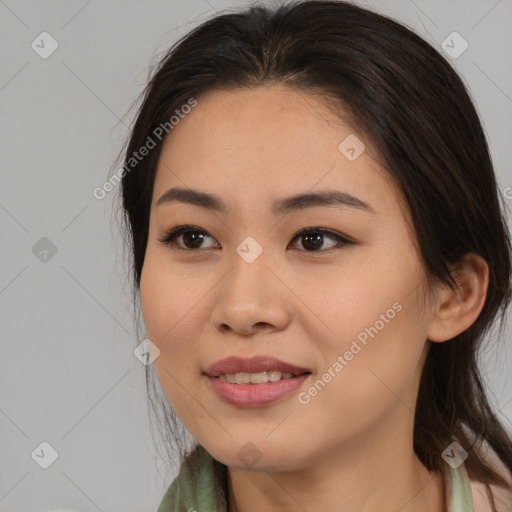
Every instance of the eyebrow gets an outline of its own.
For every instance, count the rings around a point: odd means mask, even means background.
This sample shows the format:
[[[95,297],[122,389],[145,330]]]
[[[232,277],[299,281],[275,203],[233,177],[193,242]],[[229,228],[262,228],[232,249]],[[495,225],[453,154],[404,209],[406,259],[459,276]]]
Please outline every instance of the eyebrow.
[[[285,214],[294,211],[300,211],[307,208],[316,207],[336,206],[349,207],[369,212],[376,213],[370,204],[352,195],[345,192],[334,190],[324,190],[313,193],[304,193],[276,200],[272,205],[271,212],[275,215]],[[189,204],[223,213],[227,211],[227,206],[221,198],[212,194],[193,189],[187,188],[173,187],[165,192],[158,200],[156,204],[157,207],[163,204],[178,202]]]

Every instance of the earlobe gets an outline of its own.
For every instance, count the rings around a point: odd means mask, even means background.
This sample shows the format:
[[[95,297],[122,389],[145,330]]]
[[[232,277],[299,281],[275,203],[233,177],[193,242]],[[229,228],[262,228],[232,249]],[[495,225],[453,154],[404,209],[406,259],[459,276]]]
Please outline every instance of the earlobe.
[[[450,270],[458,286],[452,291],[446,284],[439,292],[427,333],[427,338],[433,342],[441,342],[449,340],[468,329],[477,319],[485,303],[489,279],[489,267],[482,257],[474,253],[468,253]]]

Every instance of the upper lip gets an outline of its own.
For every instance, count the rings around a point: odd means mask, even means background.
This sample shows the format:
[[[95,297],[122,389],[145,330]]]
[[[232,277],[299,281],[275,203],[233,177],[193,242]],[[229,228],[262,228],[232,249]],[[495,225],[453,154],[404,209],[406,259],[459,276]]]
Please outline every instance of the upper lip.
[[[267,371],[276,370],[285,373],[290,373],[294,375],[299,375],[305,373],[310,373],[310,370],[280,360],[271,356],[260,355],[248,358],[233,356],[217,361],[208,368],[205,372],[208,376],[217,377],[222,374],[249,373],[257,373]]]

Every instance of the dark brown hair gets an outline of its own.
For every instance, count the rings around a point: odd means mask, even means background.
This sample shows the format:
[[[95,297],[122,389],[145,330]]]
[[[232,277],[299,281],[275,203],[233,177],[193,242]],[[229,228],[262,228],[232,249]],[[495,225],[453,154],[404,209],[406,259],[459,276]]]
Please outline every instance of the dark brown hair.
[[[149,135],[192,98],[212,90],[285,84],[299,91],[321,93],[327,102],[338,104],[368,141],[377,149],[378,157],[403,193],[411,213],[428,285],[440,281],[452,287],[456,284],[448,268],[469,252],[483,256],[489,267],[489,285],[484,307],[472,326],[448,342],[431,344],[420,383],[414,426],[414,450],[427,469],[439,471],[444,462],[440,454],[455,440],[470,454],[465,464],[469,475],[484,483],[506,486],[504,479],[487,464],[478,448],[486,442],[512,472],[512,441],[490,404],[478,367],[478,355],[501,308],[500,335],[510,298],[511,246],[499,191],[481,121],[460,76],[436,49],[403,25],[387,17],[345,1],[294,1],[274,8],[257,5],[242,11],[220,14],[198,26],[173,45],[156,66],[141,97],[141,104],[123,155],[125,170],[121,185],[122,211],[127,230],[126,241],[130,254],[134,299],[136,304],[148,235],[150,206],[161,141],[137,165],[127,165],[133,153],[144,145]],[[163,397],[157,406],[167,410],[163,435],[177,434],[179,423]]]

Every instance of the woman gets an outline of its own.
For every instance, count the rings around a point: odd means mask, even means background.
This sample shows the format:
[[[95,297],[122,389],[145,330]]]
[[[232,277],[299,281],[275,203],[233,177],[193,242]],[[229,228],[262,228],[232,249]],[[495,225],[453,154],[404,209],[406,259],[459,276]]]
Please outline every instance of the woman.
[[[176,434],[180,421],[193,438],[191,447],[179,443],[181,470],[161,501],[158,512],[283,510],[441,512],[512,510],[512,441],[488,402],[477,364],[477,353],[500,310],[502,321],[510,300],[510,242],[487,144],[478,115],[460,78],[443,57],[425,41],[394,20],[346,2],[302,0],[273,9],[259,6],[211,19],[182,38],[161,61],[147,87],[123,157],[122,204],[132,261],[135,300],[140,302],[156,374],[171,411],[166,417],[167,434]]]

